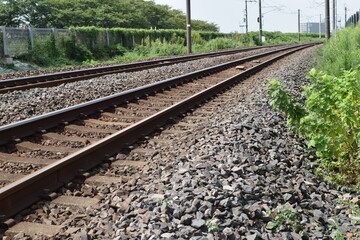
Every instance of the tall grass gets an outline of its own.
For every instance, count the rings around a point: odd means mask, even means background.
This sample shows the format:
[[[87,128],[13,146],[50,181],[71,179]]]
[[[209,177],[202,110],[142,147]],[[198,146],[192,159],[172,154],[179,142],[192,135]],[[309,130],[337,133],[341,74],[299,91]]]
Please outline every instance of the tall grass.
[[[151,36],[143,37],[139,43],[130,48],[126,48],[118,44],[110,44],[109,46],[95,45],[89,48],[85,45],[77,43],[73,37],[64,37],[59,40],[60,44],[55,45],[52,39],[48,39],[49,44],[45,44],[45,49],[37,47],[37,50],[27,56],[28,60],[45,67],[59,67],[62,65],[94,64],[104,62],[127,62],[147,58],[163,56],[181,55],[187,53],[186,42],[184,35],[173,33],[166,38],[152,38]],[[196,53],[224,49],[267,44],[298,42],[296,34],[283,33],[277,32],[264,32],[267,41],[263,43],[259,41],[258,32],[252,32],[245,34],[234,33],[225,35],[227,37],[220,37],[216,35],[205,35],[201,32],[193,32],[192,36],[193,52]],[[311,34],[304,34],[302,41],[318,40],[317,35]],[[210,40],[205,38],[215,37]],[[57,49],[50,49],[52,47]],[[53,54],[55,51],[57,55]]]
[[[332,75],[338,76],[342,74],[344,70],[359,70],[360,64],[360,26],[356,27],[349,27],[345,29],[339,30],[325,45],[319,53],[319,62],[317,68],[328,73]]]
[[[272,99],[270,103],[273,107],[282,111],[288,116],[288,122],[294,131],[307,140],[308,145],[316,154],[321,166],[317,168],[317,172],[332,181],[346,187],[351,186],[358,190],[360,189],[360,76],[359,72],[360,64],[360,26],[343,29],[339,31],[327,41],[319,54],[317,70],[313,69],[307,76],[313,82],[310,86],[304,87],[303,96],[305,100],[305,104],[300,103],[295,100],[295,97],[281,89],[282,85],[275,81],[270,82],[270,95]]]

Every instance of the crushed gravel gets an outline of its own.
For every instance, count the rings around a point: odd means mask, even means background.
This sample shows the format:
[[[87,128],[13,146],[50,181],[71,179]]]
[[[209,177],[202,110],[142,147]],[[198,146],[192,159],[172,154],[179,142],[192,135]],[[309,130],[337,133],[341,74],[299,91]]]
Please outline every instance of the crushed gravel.
[[[358,217],[348,206],[339,202],[341,200],[348,201],[360,207],[359,196],[353,193],[338,191],[330,184],[319,179],[315,173],[316,164],[312,155],[306,152],[305,143],[287,131],[286,122],[282,113],[270,109],[267,88],[263,85],[273,78],[286,83],[288,89],[295,90],[308,83],[305,77],[310,68],[307,63],[314,61],[314,47],[280,61],[245,81],[242,85],[225,94],[232,98],[218,105],[209,103],[213,109],[212,115],[208,116],[196,128],[174,137],[164,136],[168,143],[155,144],[162,135],[148,141],[142,146],[157,151],[153,155],[139,159],[150,161],[148,165],[140,171],[131,167],[114,168],[104,164],[97,172],[106,176],[127,176],[131,179],[125,183],[97,186],[83,185],[78,188],[68,187],[61,190],[64,195],[95,197],[101,201],[98,205],[81,209],[64,208],[55,204],[46,204],[24,219],[30,221],[54,224],[62,224],[66,229],[54,239],[200,239],[245,239],[250,240],[271,239],[334,239],[339,232],[349,239],[358,239],[359,226],[352,221]],[[138,156],[130,154],[126,159],[133,159]],[[273,229],[269,229],[269,222],[273,222]],[[281,216],[277,222],[275,216]],[[124,158],[121,153],[117,158]]]
[[[229,61],[259,53],[270,51],[267,49],[252,51],[226,56],[198,60],[152,69],[131,73],[123,73],[104,76],[88,80],[64,84],[56,87],[46,88],[37,88],[24,91],[18,91],[2,94],[0,96],[0,126],[15,122],[21,120],[53,111],[95,99],[124,91],[130,89],[141,86],[201,69],[213,66]]]

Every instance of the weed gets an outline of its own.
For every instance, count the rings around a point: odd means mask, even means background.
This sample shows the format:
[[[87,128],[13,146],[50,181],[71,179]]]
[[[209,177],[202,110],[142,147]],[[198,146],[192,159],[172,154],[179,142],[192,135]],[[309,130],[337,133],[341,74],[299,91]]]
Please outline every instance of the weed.
[[[341,230],[336,218],[337,217],[332,217],[332,220],[333,224],[331,228],[333,229],[333,232],[331,234],[332,239],[337,240],[344,240],[345,238],[343,231]]]
[[[267,223],[266,228],[272,230],[276,232],[280,232],[282,230],[292,230],[298,233],[306,234],[303,230],[303,228],[304,228],[300,222],[300,216],[295,209],[294,209],[287,205],[282,205],[275,208],[277,209],[269,210],[267,213],[273,220]]]
[[[282,111],[288,116],[288,125],[300,136],[306,139],[309,148],[314,148],[322,167],[328,173],[330,173],[330,179],[336,183],[344,185],[348,184],[353,185],[360,186],[360,116],[360,79],[356,71],[343,71],[342,75],[337,77],[323,72],[319,72],[313,69],[308,76],[313,82],[310,86],[304,88],[303,96],[306,100],[304,105],[300,104],[292,95],[281,89],[283,85],[274,80],[269,83],[270,87],[269,94],[271,98],[270,105],[274,108]]]
[[[356,27],[348,27],[336,32],[336,36],[326,43],[319,53],[318,62],[317,68],[326,72],[332,75],[338,76],[342,74],[343,70],[355,70],[359,69],[360,61],[360,26]]]
[[[0,68],[10,69],[14,69],[15,65],[13,64],[6,64],[2,62],[0,62]]]
[[[166,199],[162,200],[158,200],[156,204],[158,205],[156,206],[162,206],[165,202],[166,205],[170,207],[173,206],[173,201],[171,200]]]
[[[338,200],[337,202],[348,206],[351,211],[350,219],[351,217],[352,219],[352,223],[356,225],[360,225],[360,206],[357,204],[353,202],[341,200]]]
[[[219,226],[216,222],[215,220],[209,219],[207,221],[206,219],[205,225],[207,226],[208,232],[218,231],[219,230]]]

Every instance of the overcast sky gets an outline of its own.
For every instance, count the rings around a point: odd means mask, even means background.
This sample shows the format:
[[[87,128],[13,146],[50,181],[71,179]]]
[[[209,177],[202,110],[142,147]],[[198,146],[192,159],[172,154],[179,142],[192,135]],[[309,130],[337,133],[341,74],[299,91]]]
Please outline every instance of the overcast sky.
[[[297,32],[298,26],[298,8],[301,12],[301,22],[319,22],[321,13],[323,17],[325,13],[324,0],[262,0],[263,24],[263,30],[268,31]],[[204,20],[215,23],[219,26],[221,32],[245,32],[245,27],[240,27],[240,25],[245,25],[244,19],[245,17],[245,0],[191,0],[191,5],[192,19]],[[339,25],[343,26],[345,18],[345,7],[348,7],[348,17],[360,9],[360,0],[337,0],[337,4]],[[259,12],[259,4],[258,0],[248,0],[249,31],[258,31],[259,27],[257,20]],[[186,0],[152,0],[158,4],[165,4],[171,6],[172,8],[182,10],[185,14],[186,6]],[[330,0],[330,4],[332,7],[332,0]]]

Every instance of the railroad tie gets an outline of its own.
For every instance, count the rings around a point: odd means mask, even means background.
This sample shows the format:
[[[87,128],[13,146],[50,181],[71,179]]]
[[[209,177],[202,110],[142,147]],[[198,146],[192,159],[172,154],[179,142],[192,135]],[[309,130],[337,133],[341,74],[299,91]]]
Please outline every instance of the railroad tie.
[[[40,151],[46,152],[63,153],[67,154],[73,152],[77,150],[74,148],[65,147],[51,146],[47,146],[35,143],[29,142],[22,142],[17,144],[16,143],[16,147],[19,151],[23,152]]]
[[[3,172],[1,172],[0,175],[0,183],[5,183],[5,184],[13,182],[25,176],[21,174],[14,174]]]
[[[49,164],[49,161],[45,159],[35,158],[22,157],[11,154],[3,153],[0,152],[0,161],[3,162],[7,162],[23,164],[30,164],[38,166],[43,166]]]
[[[64,226],[59,226],[44,224],[28,222],[20,222],[9,229],[7,230],[5,235],[11,238],[12,239],[16,235],[20,233],[24,233],[25,234],[33,237],[38,236],[52,237],[59,233]]]
[[[42,138],[46,140],[59,141],[69,142],[76,143],[76,142],[85,144],[89,142],[95,142],[99,140],[100,139],[84,138],[73,136],[68,136],[56,133],[49,132],[49,133],[44,134],[43,133]]]
[[[110,129],[101,129],[88,127],[84,126],[72,125],[69,125],[65,126],[65,129],[69,131],[73,131],[81,133],[96,134],[111,134],[115,132],[116,132],[116,130]]]
[[[96,176],[92,176],[86,179],[85,182],[87,184],[99,186],[100,185],[104,185],[119,184],[127,182],[131,179],[130,178],[126,176],[113,177],[105,176],[100,176],[94,175]]]

